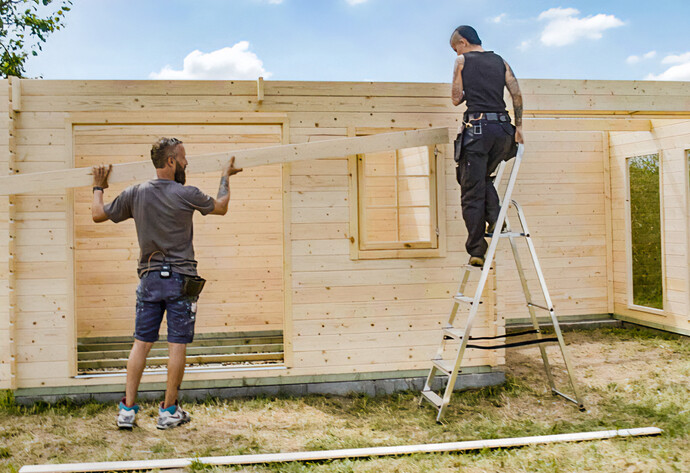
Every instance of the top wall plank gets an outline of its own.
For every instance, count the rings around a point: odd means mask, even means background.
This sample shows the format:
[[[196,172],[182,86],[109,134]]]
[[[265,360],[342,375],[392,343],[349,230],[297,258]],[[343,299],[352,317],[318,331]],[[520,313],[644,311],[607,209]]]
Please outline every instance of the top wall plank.
[[[205,96],[212,95],[257,96],[256,81],[64,81],[22,80],[23,96],[79,95],[98,96],[147,95],[182,95]],[[450,84],[444,83],[341,82],[264,81],[264,96],[361,96],[384,97],[450,97]],[[690,96],[690,86],[689,82],[556,80],[520,79],[521,88],[524,95],[591,95],[620,96],[629,95],[648,96]]]

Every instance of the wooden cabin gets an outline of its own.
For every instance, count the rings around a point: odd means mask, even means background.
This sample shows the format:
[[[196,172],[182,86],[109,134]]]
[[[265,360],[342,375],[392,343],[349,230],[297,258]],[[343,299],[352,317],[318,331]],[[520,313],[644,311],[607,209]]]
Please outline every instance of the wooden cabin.
[[[450,144],[251,168],[231,178],[231,202],[228,216],[195,216],[195,246],[200,273],[209,281],[199,303],[195,343],[189,348],[190,364],[182,388],[188,392],[219,394],[338,392],[358,390],[374,393],[409,387],[428,373],[466,256],[464,248],[465,233]],[[690,83],[557,80],[521,80],[525,106],[526,151],[514,198],[523,205],[558,316],[563,320],[609,317],[690,335],[688,235],[689,209]],[[451,106],[449,84],[249,81],[53,81],[10,79],[0,81],[0,173],[22,174],[148,159],[151,145],[160,136],[175,136],[184,141],[188,156],[225,151],[433,127],[459,128],[462,109]],[[138,248],[133,222],[93,224],[90,217],[90,187],[0,196],[0,389],[12,389],[19,399],[121,395],[124,390],[124,363],[132,341]],[[501,244],[477,333],[496,336],[528,316],[509,247]],[[463,376],[466,386],[500,382],[505,352],[469,350]],[[164,390],[166,346],[161,341],[142,380],[141,392]],[[189,176],[188,182],[215,196],[219,172]],[[104,192],[108,202],[126,185],[116,183]],[[641,218],[639,202],[651,202],[657,200]],[[644,171],[647,185],[635,184]],[[639,222],[652,222],[641,234]]]

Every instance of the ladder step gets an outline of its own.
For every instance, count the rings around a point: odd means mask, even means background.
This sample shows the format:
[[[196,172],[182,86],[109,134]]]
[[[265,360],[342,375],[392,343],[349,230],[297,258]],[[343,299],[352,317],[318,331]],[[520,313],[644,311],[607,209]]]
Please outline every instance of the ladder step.
[[[469,271],[473,271],[480,272],[484,269],[483,268],[482,266],[476,266],[468,264],[466,264],[462,266],[464,270]]]
[[[519,232],[504,232],[497,235],[497,238],[514,237],[524,237],[528,236],[527,234]],[[493,238],[493,234],[487,234],[489,233],[485,234],[486,237]]]
[[[551,310],[550,308],[540,305],[532,303],[528,303],[527,305],[531,307],[533,307],[538,308],[543,310],[548,311],[550,312]]]
[[[461,302],[472,304],[473,300],[473,297],[463,296],[465,295],[460,294],[456,294],[454,297],[455,300]],[[482,304],[482,300],[478,303]]]
[[[464,334],[464,330],[452,327],[444,327],[443,330],[444,337],[451,337],[449,338],[460,340]]]
[[[438,408],[441,408],[443,404],[443,399],[438,395],[434,392],[430,390],[423,390],[422,392],[422,396],[431,403]]]
[[[450,377],[452,373],[454,366],[454,362],[450,360],[436,359],[432,359],[432,363],[433,363],[435,367],[445,374]]]

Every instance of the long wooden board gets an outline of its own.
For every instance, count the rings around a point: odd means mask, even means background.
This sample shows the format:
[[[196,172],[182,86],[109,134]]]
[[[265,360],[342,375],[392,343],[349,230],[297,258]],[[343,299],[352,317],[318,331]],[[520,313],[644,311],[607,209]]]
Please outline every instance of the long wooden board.
[[[442,127],[381,134],[361,137],[341,138],[307,143],[284,145],[255,149],[242,150],[187,157],[189,163],[187,172],[191,174],[217,171],[221,170],[231,156],[235,156],[237,167],[246,168],[270,164],[325,158],[345,157],[350,155],[439,144],[446,144],[450,142],[450,129]],[[88,186],[92,184],[91,168],[73,168],[75,169],[60,170],[4,177],[0,177],[0,195],[7,195]],[[150,160],[131,163],[114,165],[109,182],[114,183],[140,180],[154,173]]]
[[[347,458],[360,458],[421,453],[430,453],[516,447],[520,446],[607,439],[622,437],[657,435],[662,433],[661,429],[654,427],[626,429],[512,438],[479,440],[446,443],[346,449],[303,452],[291,452],[281,453],[171,459],[61,464],[29,465],[21,467],[18,473],[62,473],[85,472],[145,470],[160,469],[187,468],[194,463],[205,465],[238,465],[300,461],[317,461]]]

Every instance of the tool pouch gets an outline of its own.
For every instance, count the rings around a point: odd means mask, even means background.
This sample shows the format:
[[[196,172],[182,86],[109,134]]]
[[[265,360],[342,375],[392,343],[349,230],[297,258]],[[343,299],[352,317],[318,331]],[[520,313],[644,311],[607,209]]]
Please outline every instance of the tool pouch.
[[[517,155],[518,148],[518,144],[514,139],[516,131],[516,127],[510,123],[503,123],[501,124],[506,132],[513,137],[512,143],[510,148],[507,154],[504,159],[504,161],[508,161]]]
[[[198,296],[202,291],[205,284],[206,280],[198,276],[188,276],[184,275],[184,281],[182,291],[183,295],[189,297],[194,297]]]
[[[458,164],[460,163],[462,149],[463,133],[465,128],[463,126],[461,130],[458,134],[455,140],[454,141],[454,159],[457,165]]]

